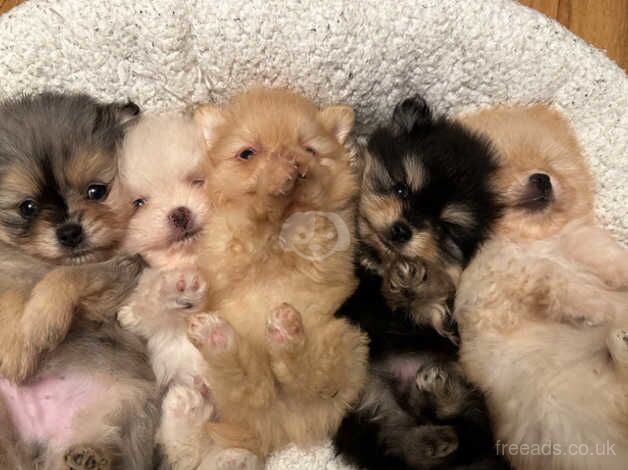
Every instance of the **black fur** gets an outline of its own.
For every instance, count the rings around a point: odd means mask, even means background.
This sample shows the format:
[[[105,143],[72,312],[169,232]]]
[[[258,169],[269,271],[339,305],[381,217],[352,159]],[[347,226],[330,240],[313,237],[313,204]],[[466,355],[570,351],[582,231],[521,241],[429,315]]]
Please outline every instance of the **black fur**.
[[[403,101],[395,108],[392,125],[378,128],[370,137],[368,143],[369,153],[381,163],[397,185],[404,185],[410,192],[403,200],[403,217],[409,224],[418,229],[426,228],[432,230],[438,241],[441,256],[448,260],[467,265],[480,243],[487,237],[494,221],[499,217],[501,209],[491,185],[491,178],[497,167],[489,141],[473,134],[459,124],[443,117],[432,118],[431,112],[420,96]],[[443,209],[450,203],[464,204],[478,223],[471,228],[444,222],[439,218]],[[426,183],[416,192],[407,184],[403,166],[403,156],[418,159],[425,173]],[[395,192],[395,186],[376,184],[374,189],[384,194]]]
[[[370,380],[361,403],[343,421],[334,441],[335,449],[354,465],[371,470],[440,469],[463,468],[491,469],[508,468],[506,462],[496,455],[494,441],[483,396],[467,382],[457,362],[457,345],[427,323],[421,322],[412,310],[417,304],[410,300],[402,310],[383,293],[388,289],[388,271],[398,263],[393,258],[404,258],[403,250],[396,251],[394,242],[368,243],[372,238],[360,232],[361,243],[358,249],[357,272],[360,282],[358,289],[336,314],[349,319],[368,333],[370,340]],[[466,266],[500,214],[500,205],[490,183],[497,166],[489,143],[473,135],[458,124],[444,118],[433,118],[430,109],[419,96],[405,101],[396,106],[390,125],[375,130],[368,142],[368,157],[378,161],[364,177],[363,196],[369,191],[388,197],[399,197],[403,208],[398,219],[410,225],[414,233],[429,231],[437,243],[439,263],[429,262],[428,279],[432,269],[440,270],[453,265],[461,269]],[[459,224],[441,219],[442,210],[453,202],[462,207],[474,223]],[[423,174],[421,187],[412,190],[403,158],[413,158]],[[457,439],[457,448],[452,452],[438,450],[446,449],[453,433]],[[367,219],[362,230],[377,230],[369,221],[370,214],[361,212],[360,217]],[[433,370],[438,372],[437,381],[414,382],[417,377],[432,377]],[[451,281],[442,286],[445,297],[451,303]],[[387,230],[379,230],[377,240],[386,239]],[[419,265],[424,262],[419,258],[403,261]],[[420,292],[423,278],[412,292]]]

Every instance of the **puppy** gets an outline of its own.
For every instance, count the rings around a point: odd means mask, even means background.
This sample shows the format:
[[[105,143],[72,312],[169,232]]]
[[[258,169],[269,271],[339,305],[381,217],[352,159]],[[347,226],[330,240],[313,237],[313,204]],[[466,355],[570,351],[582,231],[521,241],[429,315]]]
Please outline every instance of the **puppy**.
[[[357,258],[360,287],[337,314],[349,318],[367,332],[370,338],[370,379],[361,402],[344,420],[334,440],[336,449],[352,463],[367,469],[393,469],[466,468],[471,465],[481,468],[499,468],[504,464],[495,456],[492,435],[482,395],[467,382],[457,361],[454,327],[447,312],[460,274],[488,233],[501,211],[492,184],[497,164],[487,140],[475,136],[451,120],[433,117],[427,104],[418,96],[402,102],[395,108],[391,123],[378,129],[370,136],[366,150],[359,207],[359,236],[361,240]]]
[[[3,102],[0,108],[0,317],[3,327],[0,333],[0,405],[5,457],[0,457],[15,467],[54,469],[145,469],[151,467],[158,398],[140,340],[118,327],[114,314],[134,286],[143,265],[136,259],[116,257],[129,213],[113,210],[118,193],[116,164],[118,147],[124,137],[125,123],[140,112],[135,104],[102,104],[85,95],[43,94]]]
[[[473,136],[458,125],[443,118],[433,118],[430,109],[419,96],[400,102],[394,111],[391,124],[377,129],[370,137],[365,159],[359,210],[359,229],[364,248],[361,258],[362,265],[384,277],[384,294],[392,308],[407,310],[418,324],[431,324],[444,335],[451,320],[446,300],[451,297],[462,269],[471,259],[480,243],[486,238],[494,221],[499,216],[499,205],[490,183],[496,165],[487,141]]]
[[[456,312],[462,339],[461,360],[471,380],[486,392],[498,439],[497,451],[506,454],[517,469],[624,469],[628,460],[628,252],[594,222],[594,183],[576,138],[568,123],[559,113],[541,105],[494,108],[460,118],[465,125],[492,138],[502,163],[496,180],[507,205],[504,217],[497,225],[495,238],[481,250],[462,277],[456,301]]]
[[[157,440],[172,467],[176,469],[217,468],[234,462],[239,452],[242,463],[255,466],[256,455],[244,450],[215,454],[211,441],[205,430],[205,424],[216,414],[204,381],[207,365],[200,353],[188,340],[186,318],[204,307],[207,288],[204,279],[195,266],[200,234],[207,217],[208,205],[205,190],[205,143],[200,129],[189,114],[144,115],[126,136],[120,163],[120,172],[124,209],[133,208],[124,244],[128,252],[140,254],[149,264],[128,304],[119,311],[118,319],[124,327],[146,339],[152,366],[161,389],[165,391]]]
[[[345,146],[354,121],[353,110],[343,106],[331,106],[320,109],[306,98],[282,89],[255,89],[241,94],[223,106],[200,106],[196,114],[209,148],[207,182],[211,213],[203,238],[199,262],[209,285],[209,313],[190,317],[189,336],[209,363],[207,378],[221,421],[209,425],[210,434],[222,445],[247,448],[262,456],[291,442],[301,445],[320,443],[334,432],[349,404],[356,400],[366,377],[367,346],[364,335],[346,321],[332,315],[357,286],[352,267],[354,213],[358,183]],[[242,427],[246,432],[235,432],[226,424]]]

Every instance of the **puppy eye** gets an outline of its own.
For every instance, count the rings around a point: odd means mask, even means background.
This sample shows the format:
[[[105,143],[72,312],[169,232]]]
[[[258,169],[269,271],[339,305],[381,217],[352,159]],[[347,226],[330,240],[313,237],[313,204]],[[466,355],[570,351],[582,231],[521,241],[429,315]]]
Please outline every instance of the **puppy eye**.
[[[137,198],[139,199],[134,200],[132,204],[134,208],[138,209],[146,204],[146,200],[142,198]]]
[[[255,154],[256,153],[255,149],[251,148],[246,148],[238,153],[238,158],[242,159],[243,160],[248,160],[252,158]]]
[[[409,189],[406,184],[401,183],[399,183],[395,185],[393,189],[396,195],[402,199],[406,199],[409,195]]]
[[[305,149],[307,152],[314,156],[318,155],[317,154],[316,150],[313,147],[307,146],[306,145]]]
[[[18,209],[21,216],[26,219],[31,219],[38,215],[39,211],[39,204],[35,201],[31,199],[25,199],[18,205]]]
[[[203,178],[196,178],[192,180],[191,184],[196,187],[201,187],[204,185],[205,181]]]
[[[107,185],[100,183],[93,183],[88,186],[86,195],[89,200],[96,201],[102,200],[106,196],[107,192]]]

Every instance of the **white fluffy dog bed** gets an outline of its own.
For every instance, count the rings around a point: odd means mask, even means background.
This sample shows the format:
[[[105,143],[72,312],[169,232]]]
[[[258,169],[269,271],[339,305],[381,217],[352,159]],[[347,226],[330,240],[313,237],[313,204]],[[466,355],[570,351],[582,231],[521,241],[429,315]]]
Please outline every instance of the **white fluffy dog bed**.
[[[549,19],[507,0],[461,2],[457,0],[335,0],[265,0],[29,0],[0,18],[0,99],[24,91],[58,88],[86,91],[102,99],[131,98],[148,110],[176,107],[195,101],[218,100],[252,84],[288,85],[322,102],[344,102],[356,107],[361,132],[369,129],[380,119],[387,119],[396,101],[419,91],[441,112],[452,113],[495,102],[527,102],[541,100],[553,103],[572,120],[599,181],[598,215],[624,243],[628,240],[628,84],[626,74],[603,55]],[[278,454],[269,464],[270,469],[304,469],[343,468],[326,448],[308,452],[291,449]]]

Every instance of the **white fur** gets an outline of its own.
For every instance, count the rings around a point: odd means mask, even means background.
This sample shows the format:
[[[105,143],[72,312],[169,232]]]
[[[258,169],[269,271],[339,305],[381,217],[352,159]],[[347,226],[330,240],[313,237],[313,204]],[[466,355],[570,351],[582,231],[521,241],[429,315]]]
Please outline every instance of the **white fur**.
[[[180,241],[174,240],[168,216],[177,207],[188,207],[197,226],[202,227],[207,214],[207,202],[203,186],[205,146],[200,131],[188,116],[180,114],[145,115],[132,129],[125,140],[120,167],[121,178],[126,205],[142,197],[144,205],[135,209],[124,245],[129,251],[141,254],[149,264],[128,304],[119,312],[118,319],[123,326],[146,339],[150,360],[158,382],[165,392],[157,440],[162,446],[169,462],[175,470],[210,469],[217,468],[214,462],[225,452],[235,452],[228,461],[233,461],[237,455],[242,468],[258,465],[256,456],[245,450],[216,450],[204,426],[215,414],[208,385],[200,378],[206,375],[206,362],[187,338],[187,315],[204,308],[207,286],[195,266],[196,238]]]

